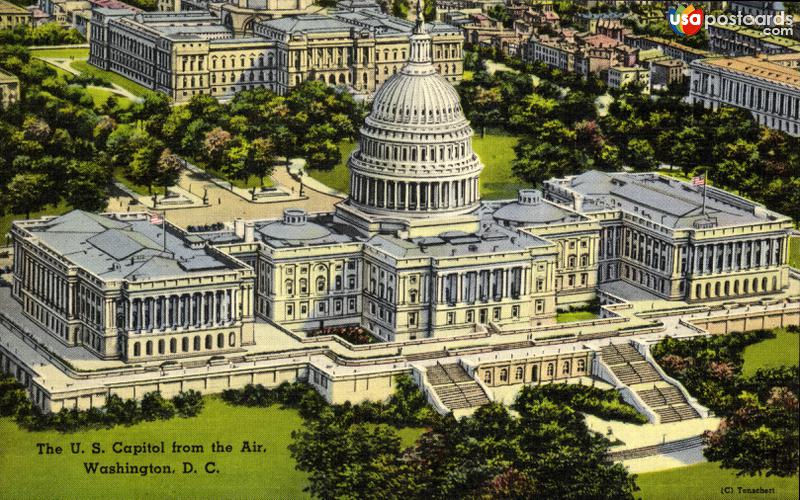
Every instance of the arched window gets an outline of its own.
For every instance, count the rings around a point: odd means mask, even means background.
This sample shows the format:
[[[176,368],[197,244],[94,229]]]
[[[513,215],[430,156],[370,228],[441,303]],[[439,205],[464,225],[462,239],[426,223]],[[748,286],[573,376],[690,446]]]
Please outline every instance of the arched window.
[[[316,279],[316,288],[318,292],[322,292],[325,291],[326,283],[326,279],[321,276]]]
[[[537,381],[538,379],[538,365],[534,365],[532,368],[531,379],[533,381]]]
[[[170,339],[170,353],[176,353],[177,351],[177,341],[175,338],[171,338],[173,339]]]
[[[211,349],[213,346],[213,340],[211,335],[206,335],[205,340],[205,349]]]
[[[293,290],[293,284],[292,280],[287,279],[285,282],[285,289],[287,294],[289,295],[293,295],[294,291]]]
[[[492,380],[492,373],[490,370],[486,370],[484,373],[484,383],[489,384],[491,384]]]
[[[147,341],[145,350],[147,355],[152,355],[153,351],[152,346],[152,341]]]
[[[508,370],[504,368],[500,372],[500,380],[501,382],[505,382],[508,381]]]
[[[138,357],[139,356],[141,355],[141,347],[139,342],[135,342],[133,348],[133,355]]]
[[[585,372],[586,367],[586,363],[585,360],[581,359],[580,358],[577,362],[577,371],[582,373]]]
[[[520,380],[523,378],[524,374],[524,368],[522,367],[517,367],[515,373],[515,380]]]
[[[195,336],[193,342],[194,346],[193,344],[194,351],[199,351],[201,348],[201,340],[199,336]]]
[[[182,352],[188,352],[189,350],[189,341],[188,337],[184,337],[183,339],[182,337]]]
[[[571,363],[568,361],[564,361],[563,365],[562,366],[562,374],[566,375],[570,374],[571,370]]]
[[[547,372],[546,370],[547,376],[553,376],[554,374],[554,370],[555,368],[553,363],[548,363],[547,368]]]
[[[229,345],[230,347],[234,347],[235,345],[236,337],[234,332],[231,332],[229,335]]]
[[[299,281],[300,293],[303,294],[307,293],[307,282],[306,278],[301,278]]]
[[[158,353],[161,354],[165,354],[165,341],[162,339],[161,338],[158,342]]]
[[[217,336],[217,347],[219,348],[223,348],[224,346],[224,335],[223,333],[219,333]]]

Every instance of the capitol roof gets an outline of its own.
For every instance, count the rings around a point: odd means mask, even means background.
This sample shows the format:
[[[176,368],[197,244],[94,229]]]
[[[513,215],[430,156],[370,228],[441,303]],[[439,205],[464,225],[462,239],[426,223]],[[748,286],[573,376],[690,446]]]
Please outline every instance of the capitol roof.
[[[66,214],[53,218],[25,222],[23,227],[48,247],[75,265],[87,270],[104,279],[145,280],[240,268],[234,261],[203,245],[201,241],[168,225],[165,241],[162,225],[152,224],[146,214],[127,214],[100,215],[78,210],[74,210]]]

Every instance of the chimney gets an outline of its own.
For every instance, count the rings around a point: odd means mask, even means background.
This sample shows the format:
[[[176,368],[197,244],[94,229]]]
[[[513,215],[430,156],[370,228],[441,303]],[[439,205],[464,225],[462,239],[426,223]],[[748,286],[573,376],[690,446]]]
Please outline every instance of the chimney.
[[[244,243],[252,243],[254,240],[254,222],[245,222],[244,225]]]
[[[240,238],[244,238],[244,220],[241,218],[236,218],[234,221],[234,232],[236,236]]]

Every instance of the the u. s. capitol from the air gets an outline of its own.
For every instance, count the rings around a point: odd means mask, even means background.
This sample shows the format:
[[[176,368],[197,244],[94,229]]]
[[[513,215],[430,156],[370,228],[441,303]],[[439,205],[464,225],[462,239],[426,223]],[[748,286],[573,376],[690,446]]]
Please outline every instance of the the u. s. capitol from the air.
[[[431,37],[420,23],[410,38],[409,62],[379,88],[350,160],[350,195],[330,213],[310,214],[289,207],[281,220],[231,221],[224,231],[189,234],[177,226],[152,224],[148,214],[71,212],[61,216],[14,222],[12,230],[14,256],[12,288],[2,296],[0,367],[27,385],[36,404],[45,410],[103,405],[109,393],[132,398],[157,389],[167,396],[190,388],[210,393],[255,382],[272,387],[284,381],[306,380],[333,402],[386,398],[399,374],[411,374],[438,411],[468,409],[497,396],[496,387],[557,380],[571,382],[593,376],[611,383],[652,421],[671,421],[708,414],[682,388],[668,380],[647,353],[647,344],[668,334],[692,334],[799,324],[798,278],[786,263],[791,219],[733,194],[650,173],[607,173],[595,171],[545,182],[542,189],[522,189],[516,201],[482,202],[479,193],[480,160],[471,147],[473,132],[463,114],[457,92],[431,63]],[[557,324],[556,310],[598,301],[602,304],[597,320]],[[382,342],[356,346],[325,333],[329,327],[364,328]],[[660,404],[647,391],[680,392],[682,399]]]

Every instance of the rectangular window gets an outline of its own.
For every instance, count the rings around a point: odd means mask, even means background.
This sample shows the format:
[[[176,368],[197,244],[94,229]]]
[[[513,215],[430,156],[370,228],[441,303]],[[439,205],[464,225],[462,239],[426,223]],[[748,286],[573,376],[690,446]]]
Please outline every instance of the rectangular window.
[[[537,313],[543,313],[544,311],[544,301],[542,300],[536,300],[535,304],[535,308]]]
[[[492,311],[492,316],[494,321],[500,320],[501,316],[501,308],[499,307],[494,307]]]
[[[447,323],[448,325],[452,325],[455,324],[455,312],[448,312],[447,315]]]
[[[417,313],[415,312],[411,312],[413,313],[409,313],[408,320],[409,327],[410,326],[416,326],[417,324]]]

